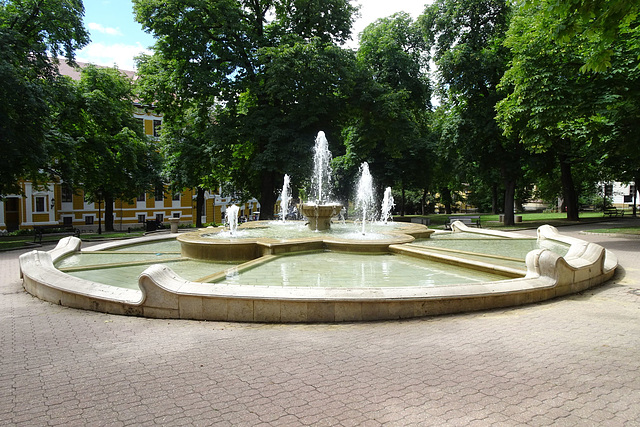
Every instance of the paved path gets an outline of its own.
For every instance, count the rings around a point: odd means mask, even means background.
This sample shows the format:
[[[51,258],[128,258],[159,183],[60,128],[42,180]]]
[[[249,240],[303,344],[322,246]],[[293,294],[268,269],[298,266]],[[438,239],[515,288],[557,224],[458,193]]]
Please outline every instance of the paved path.
[[[353,425],[480,426],[493,425],[640,426],[640,239],[578,235],[615,251],[622,265],[614,281],[578,295],[524,307],[405,321],[346,324],[296,325],[272,325],[149,319],[110,315],[61,307],[41,301],[25,293],[18,278],[17,252],[0,253],[0,425],[251,425]],[[562,231],[576,236],[582,227],[565,227]]]

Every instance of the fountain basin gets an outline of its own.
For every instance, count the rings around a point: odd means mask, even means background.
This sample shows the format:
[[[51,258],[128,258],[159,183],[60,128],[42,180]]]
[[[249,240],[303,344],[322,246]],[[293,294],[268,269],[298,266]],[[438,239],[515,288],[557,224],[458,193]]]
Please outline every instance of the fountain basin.
[[[367,235],[361,236],[356,240],[343,237],[339,234],[319,233],[304,233],[309,237],[303,237],[299,234],[295,234],[293,238],[280,239],[260,237],[247,238],[240,237],[226,238],[225,229],[202,229],[196,232],[182,234],[177,238],[181,245],[181,256],[194,259],[222,261],[247,261],[266,255],[276,255],[295,252],[319,250],[329,250],[346,252],[369,253],[388,253],[390,245],[398,245],[412,242],[417,238],[428,238],[434,231],[421,224],[407,223],[398,225],[394,228],[382,233],[375,234],[375,238],[368,239]],[[260,231],[269,227],[269,221],[256,221],[249,223],[243,224],[237,236],[243,236],[243,233],[251,235],[250,231],[258,231],[253,235],[259,235]],[[322,206],[326,212],[332,211],[328,207]]]
[[[62,239],[57,247],[50,252],[34,251],[20,256],[21,275],[26,290],[41,299],[66,306],[110,313],[162,318],[200,319],[229,321],[284,322],[327,322],[398,319],[527,304],[582,291],[610,279],[618,265],[615,255],[598,245],[560,235],[553,227],[545,226],[539,229],[537,238],[559,241],[571,246],[564,257],[543,248],[534,250],[526,255],[526,272],[513,272],[512,279],[451,286],[418,287],[347,288],[260,286],[236,285],[232,283],[203,283],[188,281],[174,273],[168,265],[155,264],[147,268],[139,277],[139,290],[118,288],[70,276],[57,269],[53,263],[69,254],[78,253],[81,241],[73,237]],[[413,244],[389,245],[389,252],[426,259],[436,259],[444,265],[464,263],[508,276],[508,270],[501,271],[491,264],[468,261],[459,255],[429,253]],[[233,270],[242,271],[276,259],[278,255],[268,254],[232,268],[213,281],[224,278]],[[470,229],[459,223],[453,223],[454,229],[479,235],[491,234],[506,237],[514,234]],[[93,252],[115,247],[119,243],[112,243],[83,252]]]
[[[339,214],[342,207],[340,204],[328,204],[320,205],[309,203],[299,204],[299,209],[308,220],[308,228],[313,231],[324,231],[331,228],[331,218]]]

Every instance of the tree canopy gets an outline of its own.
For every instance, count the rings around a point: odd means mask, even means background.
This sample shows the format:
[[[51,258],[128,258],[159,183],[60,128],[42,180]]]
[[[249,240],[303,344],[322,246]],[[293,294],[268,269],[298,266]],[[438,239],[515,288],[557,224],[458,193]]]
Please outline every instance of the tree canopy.
[[[59,55],[65,57],[67,61],[73,61],[75,51],[88,43],[89,37],[82,23],[84,9],[81,0],[55,1],[22,0],[0,2],[0,100],[0,145],[3,149],[3,154],[0,158],[0,196],[19,191],[18,179],[30,179],[36,183],[47,181],[55,173],[56,166],[49,155],[57,150],[58,138],[50,120],[50,105],[57,103],[58,79],[55,64]]]

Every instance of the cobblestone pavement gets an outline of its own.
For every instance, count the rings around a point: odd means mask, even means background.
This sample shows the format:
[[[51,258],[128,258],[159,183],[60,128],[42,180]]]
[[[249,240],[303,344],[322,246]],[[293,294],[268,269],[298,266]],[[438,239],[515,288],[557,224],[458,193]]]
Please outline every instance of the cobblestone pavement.
[[[594,426],[640,425],[640,239],[578,235],[580,227],[565,227],[561,231],[603,244],[618,255],[622,266],[612,282],[577,295],[524,307],[403,321],[345,324],[275,325],[147,319],[104,314],[61,307],[35,299],[22,289],[17,262],[19,251],[0,253],[0,425],[328,425],[434,425],[487,426],[541,425]]]

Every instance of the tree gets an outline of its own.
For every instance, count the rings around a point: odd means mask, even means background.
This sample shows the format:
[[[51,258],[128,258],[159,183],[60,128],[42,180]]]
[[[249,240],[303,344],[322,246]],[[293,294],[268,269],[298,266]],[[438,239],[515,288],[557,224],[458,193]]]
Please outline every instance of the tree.
[[[104,202],[105,216],[105,230],[113,231],[113,207],[115,198],[130,199],[136,197],[142,191],[162,185],[157,173],[160,167],[161,158],[157,148],[151,140],[143,134],[142,126],[133,115],[132,81],[115,68],[99,68],[91,64],[81,70],[80,80],[75,83],[69,81],[69,90],[75,89],[75,101],[64,103],[65,107],[56,118],[59,128],[76,142],[68,147],[73,149],[73,160],[67,155],[65,162],[73,162],[72,178],[66,181],[68,185],[81,186],[87,198],[100,204]]]
[[[503,96],[497,88],[510,58],[510,52],[502,45],[509,23],[511,9],[505,0],[439,0],[427,7],[420,19],[428,45],[434,49],[434,59],[437,65],[444,118],[448,123],[442,150],[450,156],[456,152],[462,161],[456,174],[463,175],[464,170],[472,171],[493,187],[497,187],[496,176],[501,176],[505,188],[504,209],[506,224],[514,224],[514,200],[516,184],[522,177],[522,161],[523,151],[514,138],[504,136],[495,119],[495,106]],[[444,188],[440,192],[450,191]]]
[[[56,167],[49,155],[53,151],[57,151],[57,133],[50,120],[50,105],[55,102],[57,79],[55,64],[58,55],[64,55],[67,61],[73,61],[75,51],[88,43],[89,37],[82,23],[84,9],[81,0],[55,1],[26,0],[22,1],[4,1],[0,3],[0,100],[0,145],[4,151],[0,161],[0,195],[21,191],[17,183],[21,179],[32,179],[36,184],[49,181],[56,172]]]
[[[514,56],[510,68],[505,74],[501,83],[509,95],[497,105],[498,119],[506,134],[520,138],[529,151],[535,153],[548,153],[554,156],[559,165],[563,196],[566,206],[568,219],[578,221],[578,193],[574,175],[575,166],[585,163],[589,165],[594,164],[603,153],[600,135],[604,122],[602,113],[607,109],[607,95],[601,90],[602,76],[580,72],[584,51],[585,40],[577,39],[570,44],[555,44],[546,30],[556,22],[549,19],[542,9],[524,9],[514,18],[505,45],[510,48]]]
[[[361,36],[357,58],[358,64],[357,81],[352,96],[349,121],[343,131],[348,157],[354,171],[364,159],[369,163],[372,173],[381,183],[381,188],[398,184],[402,189],[416,185],[422,190],[428,180],[431,153],[427,137],[427,118],[431,105],[431,91],[428,73],[428,58],[420,29],[407,13],[399,13],[378,20],[366,28]]]
[[[341,110],[332,109],[343,96],[345,60],[349,64],[349,53],[335,46],[349,38],[355,8],[347,0],[331,0],[323,2],[304,0],[237,1],[233,0],[186,1],[134,0],[137,20],[157,38],[154,61],[159,61],[166,71],[156,83],[153,92],[157,96],[161,89],[171,89],[156,98],[167,122],[178,121],[183,111],[196,111],[203,123],[207,121],[216,128],[212,151],[232,156],[224,162],[231,166],[230,174],[238,178],[251,178],[252,190],[260,193],[261,219],[273,216],[276,180],[297,156],[299,147],[310,147],[318,130],[333,126]],[[339,135],[331,128],[327,134]],[[145,79],[154,77],[143,73]]]
[[[563,1],[537,0],[527,0],[529,7],[538,8],[554,24],[547,28],[550,36],[559,44],[570,43],[573,38],[577,37],[590,42],[589,50],[582,62],[581,72],[594,71],[602,72],[611,66],[611,60],[615,50],[614,45],[618,39],[626,33],[631,26],[635,27],[635,22],[640,12],[640,3],[626,0],[567,0]],[[634,43],[638,46],[638,40]]]

